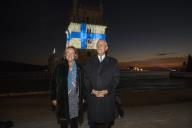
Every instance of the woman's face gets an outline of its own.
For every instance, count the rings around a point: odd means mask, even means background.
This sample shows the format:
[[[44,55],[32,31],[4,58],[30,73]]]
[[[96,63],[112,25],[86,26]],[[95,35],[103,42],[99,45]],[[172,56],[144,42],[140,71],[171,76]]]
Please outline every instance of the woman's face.
[[[74,49],[70,48],[68,48],[67,50],[66,48],[65,55],[65,56],[68,62],[70,62],[74,61],[75,57],[75,53]]]

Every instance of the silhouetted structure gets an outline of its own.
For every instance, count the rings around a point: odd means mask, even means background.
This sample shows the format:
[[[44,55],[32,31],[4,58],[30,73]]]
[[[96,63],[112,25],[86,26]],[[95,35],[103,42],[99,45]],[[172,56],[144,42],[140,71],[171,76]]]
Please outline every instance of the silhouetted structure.
[[[192,57],[189,53],[188,58],[186,68],[187,73],[188,72],[192,72]]]
[[[55,47],[52,53],[51,53],[48,59],[48,71],[52,74],[54,71],[56,67],[59,62],[59,59],[57,55],[56,56],[56,52]]]

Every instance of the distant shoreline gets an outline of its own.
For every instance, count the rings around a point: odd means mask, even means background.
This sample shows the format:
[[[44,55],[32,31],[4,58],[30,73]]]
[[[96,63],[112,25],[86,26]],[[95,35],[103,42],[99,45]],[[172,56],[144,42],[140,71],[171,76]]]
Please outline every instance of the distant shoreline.
[[[175,71],[171,71],[170,73],[170,77],[173,78],[188,78],[188,79],[192,78],[192,72],[183,72]]]

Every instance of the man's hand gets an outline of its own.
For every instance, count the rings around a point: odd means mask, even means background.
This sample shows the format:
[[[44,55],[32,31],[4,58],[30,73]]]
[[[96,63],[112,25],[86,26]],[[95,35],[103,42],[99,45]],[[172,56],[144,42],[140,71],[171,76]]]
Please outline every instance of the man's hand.
[[[52,100],[52,102],[53,106],[57,106],[57,100]]]
[[[94,89],[93,88],[91,94],[96,95],[98,94],[98,91]]]
[[[108,90],[103,90],[98,92],[100,92],[100,94],[104,95],[104,96],[108,94]]]
[[[91,94],[95,95],[97,97],[101,97],[101,98],[108,94],[108,91],[106,90],[99,91],[92,89],[92,90]]]

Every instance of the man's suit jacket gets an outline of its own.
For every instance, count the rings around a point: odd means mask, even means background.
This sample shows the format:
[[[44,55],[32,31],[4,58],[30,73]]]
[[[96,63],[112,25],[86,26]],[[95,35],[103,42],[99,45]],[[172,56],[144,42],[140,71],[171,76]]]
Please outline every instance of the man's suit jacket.
[[[118,66],[117,60],[111,57],[108,56],[107,55],[101,63],[96,55],[88,60],[85,69],[86,73],[85,74],[85,86],[87,95],[88,111],[88,119],[89,123],[93,122],[102,123],[110,122],[114,121],[115,115],[115,91],[117,86],[119,82],[119,78],[120,74]],[[103,98],[99,98],[92,94],[91,93],[92,89],[99,90],[108,90],[108,94],[104,97]]]

